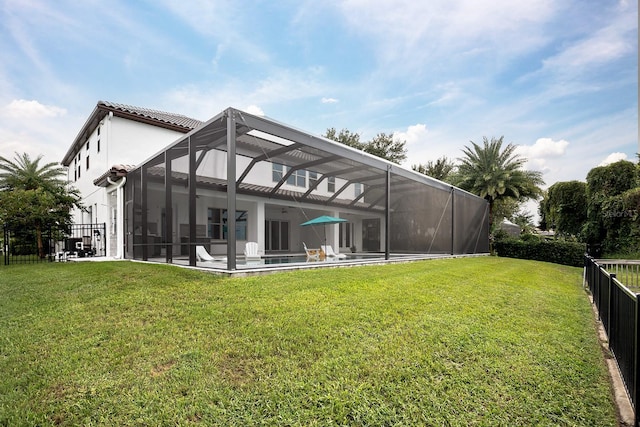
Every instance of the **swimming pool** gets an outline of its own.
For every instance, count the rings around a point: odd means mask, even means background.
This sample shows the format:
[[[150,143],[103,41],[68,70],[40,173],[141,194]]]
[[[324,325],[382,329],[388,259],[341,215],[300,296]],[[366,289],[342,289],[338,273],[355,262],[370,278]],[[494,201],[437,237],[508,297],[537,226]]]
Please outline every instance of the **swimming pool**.
[[[373,259],[384,258],[384,254],[348,254],[346,258],[333,258],[329,257],[322,260],[310,260],[304,255],[278,256],[266,256],[262,259],[263,263],[268,265],[279,264],[307,263],[311,264],[326,263],[332,263],[347,262],[361,260],[369,260]]]

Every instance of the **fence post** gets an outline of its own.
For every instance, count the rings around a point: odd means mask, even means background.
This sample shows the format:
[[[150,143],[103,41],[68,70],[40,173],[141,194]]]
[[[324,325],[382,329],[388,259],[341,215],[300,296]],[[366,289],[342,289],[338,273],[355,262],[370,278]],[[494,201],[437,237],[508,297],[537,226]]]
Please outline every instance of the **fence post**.
[[[612,294],[614,286],[614,281],[616,278],[616,274],[610,274],[609,283],[608,295],[607,308],[607,338],[610,343],[612,335],[611,317],[613,302]]]
[[[597,265],[598,271],[597,270],[596,280],[594,281],[595,285],[595,291],[596,295],[594,295],[594,300],[596,301],[596,305],[598,310],[598,319],[602,321],[601,311],[602,311],[601,291],[602,287],[602,272],[603,270],[601,266]]]
[[[634,381],[632,393],[632,403],[634,411],[634,426],[640,426],[640,419],[638,407],[638,392],[640,384],[640,353],[639,349],[640,341],[640,294],[636,293],[635,296],[635,320],[634,349],[633,347],[634,355],[634,376],[633,374]]]

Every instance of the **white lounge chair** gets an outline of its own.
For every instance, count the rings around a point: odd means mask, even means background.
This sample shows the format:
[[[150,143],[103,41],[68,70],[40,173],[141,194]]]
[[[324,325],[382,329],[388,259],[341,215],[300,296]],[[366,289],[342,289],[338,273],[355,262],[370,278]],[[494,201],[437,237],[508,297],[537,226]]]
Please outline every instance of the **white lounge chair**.
[[[308,249],[304,241],[303,246],[306,253],[307,259],[308,260],[319,260],[322,258],[324,258],[323,253],[321,249]]]
[[[245,247],[244,253],[246,261],[257,261],[261,259],[261,257],[259,253],[259,247],[257,242],[246,242]]]
[[[200,245],[196,246],[196,256],[197,260],[203,262],[221,261],[225,261],[228,259],[225,257],[212,257],[207,251],[204,246]]]
[[[326,257],[331,258],[345,259],[347,256],[344,254],[335,253],[331,245],[321,245],[321,250],[325,253]]]

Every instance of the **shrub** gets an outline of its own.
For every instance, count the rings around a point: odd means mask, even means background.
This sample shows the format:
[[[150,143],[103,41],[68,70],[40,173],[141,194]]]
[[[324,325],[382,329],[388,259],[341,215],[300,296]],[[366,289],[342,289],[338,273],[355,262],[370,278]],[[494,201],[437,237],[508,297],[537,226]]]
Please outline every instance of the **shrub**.
[[[526,241],[515,239],[504,239],[495,241],[494,248],[498,256],[525,259],[550,262],[565,265],[579,267],[583,266],[584,260],[585,247],[583,244],[558,240],[540,240],[530,239]]]

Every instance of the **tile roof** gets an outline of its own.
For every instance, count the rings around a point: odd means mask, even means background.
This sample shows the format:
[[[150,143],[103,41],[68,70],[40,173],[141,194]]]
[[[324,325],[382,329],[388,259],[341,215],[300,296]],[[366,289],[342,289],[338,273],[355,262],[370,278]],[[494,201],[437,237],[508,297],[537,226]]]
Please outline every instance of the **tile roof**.
[[[148,119],[184,128],[190,130],[197,128],[205,122],[179,114],[165,112],[157,110],[105,101],[98,101],[98,107],[104,107],[109,110],[114,111],[118,111],[123,113]]]
[[[187,133],[201,126],[205,122],[179,114],[165,112],[157,110],[105,101],[98,101],[96,106],[79,132],[68,150],[61,163],[64,166],[69,166],[74,157],[103,118],[110,112],[116,116],[164,128],[183,133]]]

